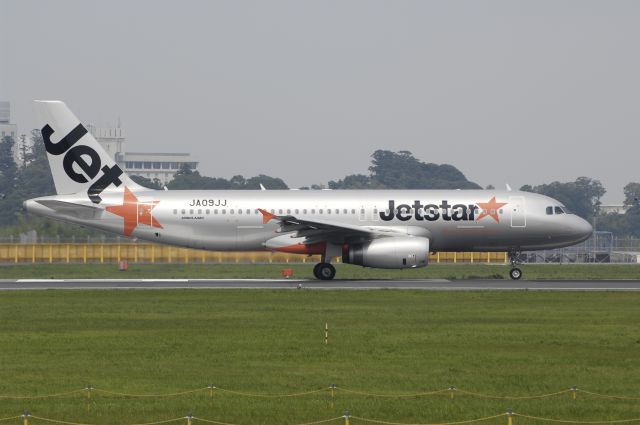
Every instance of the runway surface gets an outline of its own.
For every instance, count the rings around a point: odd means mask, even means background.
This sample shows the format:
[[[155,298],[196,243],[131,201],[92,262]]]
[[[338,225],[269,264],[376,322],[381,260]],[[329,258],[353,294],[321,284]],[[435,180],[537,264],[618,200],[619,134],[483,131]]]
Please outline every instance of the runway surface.
[[[173,289],[258,289],[307,290],[380,290],[385,289],[408,290],[455,291],[502,291],[506,290],[579,291],[640,291],[640,280],[580,281],[550,281],[470,280],[452,281],[441,279],[419,280],[336,280],[332,281],[300,280],[234,279],[113,279],[20,279],[18,280],[0,280],[0,290],[25,290],[74,289],[90,290],[137,289],[154,290]]]

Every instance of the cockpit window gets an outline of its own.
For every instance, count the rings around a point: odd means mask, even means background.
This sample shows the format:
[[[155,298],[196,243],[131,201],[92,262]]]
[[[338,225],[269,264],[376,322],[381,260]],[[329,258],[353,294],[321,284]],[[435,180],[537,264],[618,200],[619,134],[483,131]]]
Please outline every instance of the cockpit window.
[[[546,214],[548,215],[552,215],[553,213],[553,208],[552,206],[548,206],[547,208],[546,206]]]
[[[563,207],[555,206],[555,214],[563,214],[566,212],[561,208]]]

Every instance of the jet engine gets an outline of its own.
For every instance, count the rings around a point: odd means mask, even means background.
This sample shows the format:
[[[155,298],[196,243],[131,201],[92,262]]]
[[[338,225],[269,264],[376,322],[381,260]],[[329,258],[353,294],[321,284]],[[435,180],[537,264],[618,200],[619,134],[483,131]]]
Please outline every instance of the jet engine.
[[[429,239],[421,237],[398,236],[375,239],[364,243],[344,245],[343,250],[342,262],[366,267],[395,269],[414,268],[427,266],[429,251]]]

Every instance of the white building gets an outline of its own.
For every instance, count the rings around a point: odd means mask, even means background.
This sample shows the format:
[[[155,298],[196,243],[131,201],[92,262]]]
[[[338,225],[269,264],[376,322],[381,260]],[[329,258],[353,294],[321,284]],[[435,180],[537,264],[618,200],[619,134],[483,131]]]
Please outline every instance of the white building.
[[[143,176],[151,180],[158,179],[163,185],[169,182],[174,178],[175,173],[186,165],[192,170],[196,170],[198,162],[193,160],[190,154],[186,153],[161,153],[125,152],[125,133],[123,128],[99,128],[89,125],[88,129],[109,155],[111,155],[114,159],[127,174]]]
[[[6,101],[0,101],[0,138],[4,139],[3,138],[7,136],[11,136],[17,144],[18,138],[18,133],[16,124],[10,124],[10,102]]]
[[[603,204],[599,206],[599,212],[602,213],[609,214],[613,213],[618,214],[625,214],[628,209],[628,207],[627,207],[622,204]]]

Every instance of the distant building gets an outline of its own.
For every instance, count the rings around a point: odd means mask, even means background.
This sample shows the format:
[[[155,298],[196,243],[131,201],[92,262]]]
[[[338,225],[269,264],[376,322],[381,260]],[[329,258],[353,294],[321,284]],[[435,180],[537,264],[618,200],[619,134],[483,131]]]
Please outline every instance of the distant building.
[[[88,129],[109,155],[111,155],[114,159],[127,174],[143,176],[152,180],[157,179],[163,184],[166,184],[173,179],[177,171],[186,166],[193,170],[197,170],[198,162],[193,160],[189,153],[160,153],[126,152],[124,146],[126,142],[124,129],[118,127],[114,128],[99,128],[89,125]]]
[[[10,124],[10,102],[6,101],[0,101],[0,137],[3,138],[7,136],[11,136],[16,142],[18,133],[16,124]]]
[[[18,135],[17,125],[11,124],[10,117],[10,101],[0,101],[0,141],[2,141],[5,137],[9,136],[13,138],[14,142],[13,155],[15,160],[19,162],[21,158],[19,146],[20,142]]]
[[[186,153],[142,153],[126,152],[124,155],[124,165],[123,169],[128,173],[134,175],[139,175],[153,180],[157,178],[164,184],[170,182],[178,171],[186,165],[192,170],[196,170],[198,163],[192,159],[190,154]]]
[[[628,209],[628,207],[627,207],[622,204],[608,204],[604,205],[604,204],[599,206],[599,209],[600,213],[607,214],[625,214]]]

